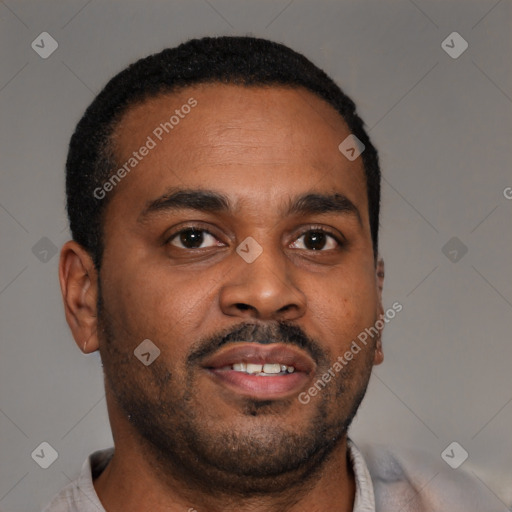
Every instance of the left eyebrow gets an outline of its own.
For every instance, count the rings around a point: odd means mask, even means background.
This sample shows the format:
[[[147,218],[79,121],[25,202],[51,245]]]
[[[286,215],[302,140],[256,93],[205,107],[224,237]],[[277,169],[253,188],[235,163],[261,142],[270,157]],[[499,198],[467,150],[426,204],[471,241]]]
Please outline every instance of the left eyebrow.
[[[318,193],[309,193],[299,196],[290,202],[286,215],[291,215],[295,214],[304,215],[331,213],[347,214],[355,216],[362,226],[362,219],[359,211],[353,202],[344,195],[339,193],[335,193],[330,195]]]
[[[184,189],[174,188],[158,198],[148,202],[138,218],[138,222],[143,222],[156,213],[189,209],[209,213],[221,213],[233,211],[233,206],[228,197],[214,190],[196,189]],[[308,215],[332,213],[355,216],[362,226],[362,221],[360,213],[354,203],[344,195],[339,193],[327,194],[313,192],[303,194],[289,201],[284,216],[297,215]]]

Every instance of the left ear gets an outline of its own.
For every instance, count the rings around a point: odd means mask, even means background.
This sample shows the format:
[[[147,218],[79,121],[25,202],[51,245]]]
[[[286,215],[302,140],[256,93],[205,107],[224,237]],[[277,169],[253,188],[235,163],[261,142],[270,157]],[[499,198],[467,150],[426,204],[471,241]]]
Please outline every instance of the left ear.
[[[378,319],[382,319],[384,316],[384,311],[382,303],[382,294],[384,278],[384,261],[379,254],[377,261],[376,268],[376,282],[378,301]],[[382,363],[384,358],[382,346],[382,334],[383,326],[379,329],[379,332],[375,347],[374,366]],[[382,324],[385,322],[381,322]]]

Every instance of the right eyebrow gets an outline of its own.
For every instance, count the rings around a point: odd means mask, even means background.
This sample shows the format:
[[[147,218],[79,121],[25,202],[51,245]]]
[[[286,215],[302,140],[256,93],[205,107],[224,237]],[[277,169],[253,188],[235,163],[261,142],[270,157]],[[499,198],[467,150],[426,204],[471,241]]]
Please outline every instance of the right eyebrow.
[[[163,195],[147,203],[144,209],[140,214],[138,218],[138,222],[143,222],[156,213],[166,211],[172,211],[184,209],[192,209],[212,213],[224,212],[230,210],[230,202],[227,197],[217,192],[210,190],[171,189]]]

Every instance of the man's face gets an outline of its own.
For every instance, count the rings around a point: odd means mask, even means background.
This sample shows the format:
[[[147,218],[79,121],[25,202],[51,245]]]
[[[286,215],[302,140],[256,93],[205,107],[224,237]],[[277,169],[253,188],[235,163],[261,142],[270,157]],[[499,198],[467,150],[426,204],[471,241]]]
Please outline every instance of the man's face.
[[[282,88],[250,88],[222,85],[203,85],[151,99],[130,109],[115,132],[116,157],[119,168],[151,137],[155,145],[111,192],[104,223],[105,248],[101,270],[100,348],[108,391],[118,412],[110,415],[114,423],[129,425],[163,465],[178,467],[190,477],[207,474],[216,485],[243,480],[248,490],[278,482],[290,475],[305,474],[319,464],[343,436],[364,394],[373,365],[382,359],[373,339],[306,404],[298,400],[348,349],[359,333],[376,322],[379,306],[364,173],[361,157],[350,163],[337,148],[350,132],[334,109],[309,92]],[[148,338],[162,353],[147,367],[134,356],[135,347]],[[180,119],[168,133],[155,130],[193,97],[198,103],[192,109],[182,109]],[[202,197],[172,196],[178,191],[215,193],[225,201]]]

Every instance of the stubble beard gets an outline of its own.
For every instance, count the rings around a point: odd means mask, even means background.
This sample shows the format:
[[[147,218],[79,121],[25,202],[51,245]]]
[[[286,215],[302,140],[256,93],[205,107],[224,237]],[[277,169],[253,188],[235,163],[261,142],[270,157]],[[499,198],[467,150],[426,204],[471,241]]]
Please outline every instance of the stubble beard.
[[[107,389],[129,422],[140,441],[140,446],[148,455],[148,462],[162,481],[181,481],[188,486],[213,495],[240,496],[246,497],[277,493],[296,488],[297,496],[307,492],[331,455],[345,438],[350,424],[365,394],[372,366],[371,349],[366,356],[365,366],[354,375],[353,366],[348,366],[338,374],[332,386],[325,387],[319,394],[317,400],[301,407],[313,408],[304,424],[285,426],[286,410],[297,403],[296,399],[276,401],[246,400],[240,412],[243,428],[233,428],[215,424],[211,419],[202,415],[201,398],[196,391],[194,373],[190,370],[182,382],[172,376],[165,363],[159,358],[145,368],[126,347],[126,341],[108,320],[100,299],[98,313],[98,323],[101,340],[100,347]],[[326,357],[318,366],[318,378],[329,364]]]

